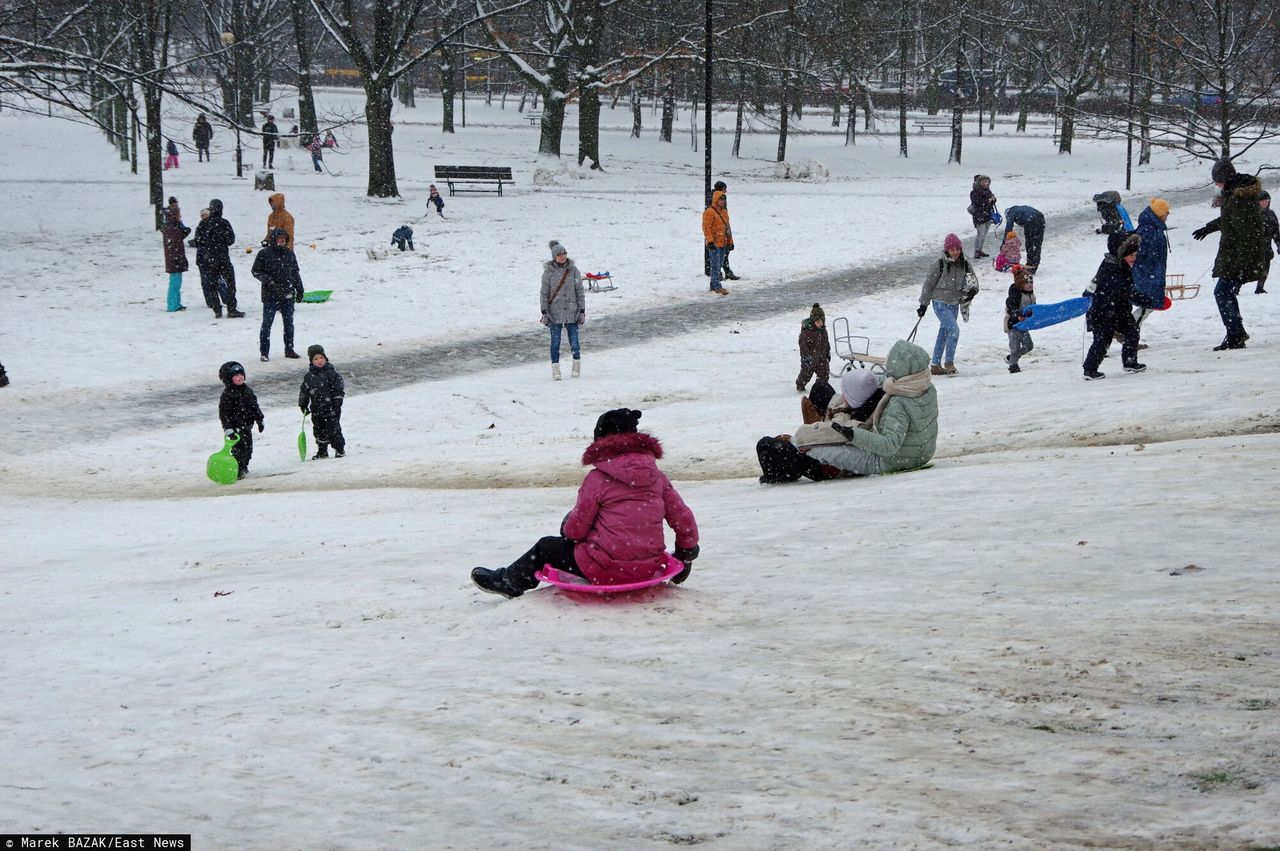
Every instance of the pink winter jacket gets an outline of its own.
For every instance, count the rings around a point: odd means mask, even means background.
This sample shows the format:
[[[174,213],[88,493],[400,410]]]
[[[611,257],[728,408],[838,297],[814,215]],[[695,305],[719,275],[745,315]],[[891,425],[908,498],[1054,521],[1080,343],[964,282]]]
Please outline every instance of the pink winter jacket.
[[[581,484],[575,505],[564,521],[561,534],[576,542],[575,561],[585,577],[596,584],[620,584],[652,578],[664,569],[664,520],[674,529],[676,547],[693,547],[699,543],[695,517],[655,461],[663,456],[660,442],[644,432],[608,435],[592,443],[583,454],[582,464],[594,466]]]

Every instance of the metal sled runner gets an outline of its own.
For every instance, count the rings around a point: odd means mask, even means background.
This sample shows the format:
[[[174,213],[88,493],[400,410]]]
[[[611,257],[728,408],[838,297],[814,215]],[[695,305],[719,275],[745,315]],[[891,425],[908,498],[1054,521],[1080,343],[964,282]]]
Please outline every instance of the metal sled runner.
[[[584,276],[587,281],[589,292],[605,292],[613,290],[617,288],[613,277],[610,272],[606,271],[598,273],[585,273]]]
[[[1185,274],[1167,274],[1165,290],[1167,297],[1174,301],[1192,299],[1198,295],[1200,288],[1200,283],[1185,284]]]
[[[847,362],[841,370],[842,375],[856,368],[866,368],[877,374],[884,374],[885,357],[869,354],[870,337],[850,334],[848,318],[838,317],[833,321],[832,330],[836,355]]]

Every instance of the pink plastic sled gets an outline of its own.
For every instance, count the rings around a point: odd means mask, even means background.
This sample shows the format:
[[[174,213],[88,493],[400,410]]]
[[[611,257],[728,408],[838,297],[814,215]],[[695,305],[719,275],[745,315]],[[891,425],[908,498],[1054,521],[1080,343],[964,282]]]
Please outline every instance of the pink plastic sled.
[[[561,571],[548,564],[534,574],[537,579],[568,591],[599,594],[610,594],[637,590],[658,585],[674,577],[684,569],[684,564],[673,556],[667,553],[668,567],[659,575],[646,580],[620,584],[593,584],[581,577]]]

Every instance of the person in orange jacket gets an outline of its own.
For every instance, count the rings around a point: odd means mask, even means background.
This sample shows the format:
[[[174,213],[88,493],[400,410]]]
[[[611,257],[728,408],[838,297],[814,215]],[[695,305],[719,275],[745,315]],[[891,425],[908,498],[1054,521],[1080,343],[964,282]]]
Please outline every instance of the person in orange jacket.
[[[271,232],[276,228],[282,229],[288,234],[287,248],[292,251],[295,247],[294,232],[294,218],[285,208],[285,196],[281,193],[276,193],[269,196],[268,201],[272,211],[269,215],[267,222],[267,234],[264,240],[264,244],[271,244]]]
[[[702,221],[704,240],[709,253],[711,274],[710,291],[720,295],[728,295],[729,291],[721,285],[722,271],[726,250],[733,241],[725,194],[722,190],[712,193],[712,204],[704,210]]]

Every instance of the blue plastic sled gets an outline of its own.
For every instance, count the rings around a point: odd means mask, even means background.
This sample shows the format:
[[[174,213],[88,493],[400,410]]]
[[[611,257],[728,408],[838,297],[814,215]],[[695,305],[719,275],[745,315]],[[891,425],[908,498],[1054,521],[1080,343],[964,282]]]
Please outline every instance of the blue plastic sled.
[[[1078,297],[1056,303],[1036,304],[1032,305],[1028,308],[1029,314],[1026,318],[1012,326],[1019,330],[1027,331],[1039,329],[1061,323],[1082,315],[1087,312],[1092,303],[1092,299],[1085,297]]]

